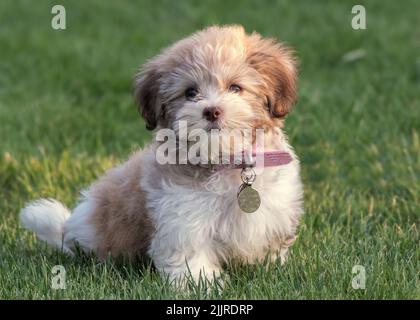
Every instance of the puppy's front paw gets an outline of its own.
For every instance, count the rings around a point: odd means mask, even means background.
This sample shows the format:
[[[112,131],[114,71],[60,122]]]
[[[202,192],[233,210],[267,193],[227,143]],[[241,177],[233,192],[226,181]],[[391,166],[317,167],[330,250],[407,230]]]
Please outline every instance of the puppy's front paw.
[[[213,286],[223,287],[222,270],[216,266],[206,265],[201,265],[200,267],[194,266],[190,267],[187,263],[184,268],[173,268],[167,267],[162,270],[164,275],[168,276],[170,283],[177,288],[185,289],[198,288],[209,288]]]

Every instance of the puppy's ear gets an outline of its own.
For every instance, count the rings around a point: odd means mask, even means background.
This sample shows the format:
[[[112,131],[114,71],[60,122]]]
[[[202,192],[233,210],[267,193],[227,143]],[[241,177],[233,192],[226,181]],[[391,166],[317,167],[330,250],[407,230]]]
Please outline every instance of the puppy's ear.
[[[134,94],[139,113],[144,119],[146,123],[146,128],[151,131],[157,127],[159,118],[161,114],[162,104],[159,94],[159,80],[162,75],[158,70],[158,66],[153,59],[145,64],[140,72],[135,76],[134,83]]]
[[[255,33],[250,36],[250,50],[246,61],[260,74],[263,80],[264,84],[262,89],[267,99],[267,106],[272,117],[281,118],[285,116],[291,109],[297,98],[296,85],[297,72],[296,67],[296,63],[291,50],[271,39],[264,39],[259,35]]]

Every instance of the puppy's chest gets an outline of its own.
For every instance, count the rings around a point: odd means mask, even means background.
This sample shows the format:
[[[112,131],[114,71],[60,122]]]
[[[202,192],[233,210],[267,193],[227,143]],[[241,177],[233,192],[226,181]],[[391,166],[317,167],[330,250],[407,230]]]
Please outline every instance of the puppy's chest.
[[[246,229],[248,225],[267,223],[267,219],[263,219],[266,211],[275,211],[277,206],[277,202],[272,200],[279,196],[279,191],[276,187],[276,181],[270,176],[260,176],[252,187],[257,190],[261,198],[261,204],[259,209],[253,213],[245,213],[239,208],[238,201],[238,192],[242,184],[239,171],[234,173],[216,175],[211,179],[203,181],[194,187],[189,187],[177,185],[171,185],[169,188],[167,183],[162,183],[160,192],[155,193],[154,202],[156,212],[158,216],[174,216],[182,223],[199,223],[205,228],[206,226],[214,230],[233,230],[239,228]]]

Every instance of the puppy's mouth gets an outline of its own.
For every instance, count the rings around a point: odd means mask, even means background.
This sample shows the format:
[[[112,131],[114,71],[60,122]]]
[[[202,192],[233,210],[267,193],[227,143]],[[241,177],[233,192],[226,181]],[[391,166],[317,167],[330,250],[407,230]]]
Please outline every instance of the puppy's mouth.
[[[213,121],[215,122],[210,122],[206,125],[204,129],[209,132],[212,130],[221,130],[223,127],[223,123],[220,121]]]

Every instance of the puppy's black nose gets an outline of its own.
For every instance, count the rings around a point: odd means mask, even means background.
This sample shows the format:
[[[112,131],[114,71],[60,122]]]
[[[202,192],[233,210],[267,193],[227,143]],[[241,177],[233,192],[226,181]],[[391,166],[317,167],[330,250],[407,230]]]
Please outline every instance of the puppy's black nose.
[[[211,122],[213,122],[219,119],[222,115],[222,109],[218,107],[208,107],[203,110],[203,117],[207,120]]]

